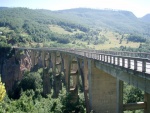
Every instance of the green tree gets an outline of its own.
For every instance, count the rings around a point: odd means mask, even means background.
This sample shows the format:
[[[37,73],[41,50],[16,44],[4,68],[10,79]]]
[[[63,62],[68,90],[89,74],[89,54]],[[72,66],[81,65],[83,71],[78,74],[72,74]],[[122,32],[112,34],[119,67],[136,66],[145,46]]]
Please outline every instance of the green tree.
[[[5,86],[1,81],[1,76],[0,78],[0,101],[2,101],[6,94],[6,91]]]

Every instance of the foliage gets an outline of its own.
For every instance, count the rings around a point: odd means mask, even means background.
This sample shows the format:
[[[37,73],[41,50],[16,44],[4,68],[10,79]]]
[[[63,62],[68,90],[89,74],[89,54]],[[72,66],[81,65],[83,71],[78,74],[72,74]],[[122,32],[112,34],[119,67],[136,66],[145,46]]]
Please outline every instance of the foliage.
[[[143,102],[144,100],[144,92],[137,88],[126,83],[124,83],[123,92],[123,104],[132,103],[139,102]],[[143,110],[134,110],[132,111],[124,111],[124,113],[143,113]]]
[[[41,89],[42,87],[42,80],[41,75],[37,72],[32,72],[28,73],[28,71],[25,75],[24,73],[24,76],[19,85],[20,85],[20,86],[23,90],[24,91],[31,89],[35,91],[37,89]]]
[[[0,101],[2,101],[5,96],[6,92],[5,86],[1,81],[1,76],[0,78]]]
[[[9,92],[8,95],[9,97],[15,99],[19,99],[21,95],[21,89],[22,91],[33,90],[37,96],[38,95],[41,93],[42,93],[42,80],[41,76],[39,72],[25,72],[25,73],[21,81],[16,82],[14,86],[13,87],[13,91]]]
[[[32,113],[65,113],[63,112],[68,111],[70,112],[78,110],[78,113],[80,110],[80,113],[84,113],[84,108],[83,93],[82,96],[76,104],[70,104],[68,99],[70,99],[70,97],[69,93],[66,92],[65,88],[62,89],[60,93],[58,98],[52,98],[52,95],[54,94],[50,94],[46,97],[48,98],[43,97],[42,92],[42,87],[43,83],[42,76],[42,69],[40,69],[36,72],[25,72],[24,75],[23,79],[19,82],[17,82],[15,87],[12,93],[14,96],[13,95],[10,99],[10,95],[5,97],[5,98],[0,104],[0,113],[5,113],[3,112],[12,113],[12,112],[19,113],[25,112]],[[20,96],[16,98],[17,95],[18,95]],[[67,107],[70,105],[72,107]],[[19,91],[19,94],[18,93]]]
[[[55,32],[55,33],[50,30],[49,25],[58,25],[70,32],[71,30],[75,29],[79,29],[80,31],[87,32],[89,31],[89,29],[78,23],[64,20],[61,20],[56,17],[55,13],[49,12],[42,10],[33,10],[25,8],[5,8],[2,10],[0,10],[0,27],[4,28],[5,29],[0,29],[0,32],[3,34],[0,34],[0,40],[2,41],[0,44],[1,45],[5,46],[5,44],[8,44],[18,46],[22,46],[25,44],[33,42],[40,43],[46,41],[44,40],[49,40],[56,41],[59,43],[61,43],[66,44],[70,42],[68,38],[71,36],[67,35],[63,36]]]
[[[79,97],[79,100],[78,101],[74,103],[75,102],[71,102],[72,95],[70,94],[72,93],[66,92],[68,93],[64,96],[66,97],[61,98],[62,104],[63,105],[62,108],[63,113],[69,113],[73,111],[79,113],[77,112],[84,113],[85,111],[84,112],[85,105],[84,104],[83,97]]]
[[[131,36],[128,36],[127,40],[129,41],[136,42],[140,42],[143,43],[141,42],[146,42],[146,39],[140,36],[133,35],[129,35]]]
[[[144,92],[139,89],[129,85],[126,83],[124,85],[124,103],[131,103],[140,102],[144,101]]]
[[[112,48],[112,50],[120,51],[124,51],[137,52],[149,52],[150,50],[150,44],[149,46],[150,40],[148,40],[144,43],[141,43],[138,48],[127,47],[125,46],[121,46],[118,48]],[[140,56],[143,57],[145,58],[145,56]]]

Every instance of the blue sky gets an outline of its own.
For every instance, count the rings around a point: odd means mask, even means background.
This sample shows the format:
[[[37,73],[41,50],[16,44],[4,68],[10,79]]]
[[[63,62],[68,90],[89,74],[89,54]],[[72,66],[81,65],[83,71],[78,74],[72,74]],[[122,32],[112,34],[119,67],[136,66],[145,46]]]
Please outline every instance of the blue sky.
[[[0,0],[0,6],[11,7],[25,7],[33,9],[41,9],[58,10],[64,9],[77,8],[81,7],[90,8],[102,9],[106,8],[111,9],[125,10],[132,11],[137,17],[141,17],[148,13],[150,13],[150,0]]]

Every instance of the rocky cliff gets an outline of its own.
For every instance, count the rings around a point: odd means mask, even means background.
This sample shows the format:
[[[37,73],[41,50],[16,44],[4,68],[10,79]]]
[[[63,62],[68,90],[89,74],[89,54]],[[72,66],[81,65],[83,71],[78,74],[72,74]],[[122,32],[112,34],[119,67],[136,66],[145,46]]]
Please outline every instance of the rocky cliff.
[[[4,57],[1,57],[1,72],[2,80],[5,84],[7,92],[12,90],[13,87],[16,82],[22,79],[24,71],[27,70],[29,70],[30,71],[32,63],[31,64],[31,59],[27,51],[26,52],[22,51],[12,51],[10,52],[10,51],[8,52],[13,54],[14,55],[11,55],[8,59],[5,54]],[[4,54],[3,52],[2,54]]]

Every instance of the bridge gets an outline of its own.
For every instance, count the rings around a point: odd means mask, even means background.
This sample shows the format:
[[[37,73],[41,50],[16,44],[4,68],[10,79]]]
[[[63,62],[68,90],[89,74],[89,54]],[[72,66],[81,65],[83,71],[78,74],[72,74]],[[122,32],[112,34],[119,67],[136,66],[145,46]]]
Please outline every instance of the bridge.
[[[54,76],[54,87],[55,85],[54,92],[55,96],[57,97],[61,88],[61,79],[59,75],[64,75],[65,84],[67,91],[71,93],[73,98],[72,99],[73,102],[77,101],[78,95],[78,89],[79,77],[81,77],[83,87],[87,113],[90,113],[91,109],[96,113],[122,113],[126,110],[131,110],[144,109],[144,113],[150,113],[150,53],[134,52],[126,52],[110,51],[96,50],[80,49],[58,48],[15,48],[15,55],[20,51],[24,51],[24,53],[30,56],[32,64],[33,69],[40,61],[43,67],[43,75],[44,85],[47,86],[50,84],[49,81],[48,70],[51,69]],[[138,88],[145,91],[144,102],[131,103],[127,104],[123,104],[123,81]],[[45,95],[50,93],[50,87],[43,87],[43,91]]]

